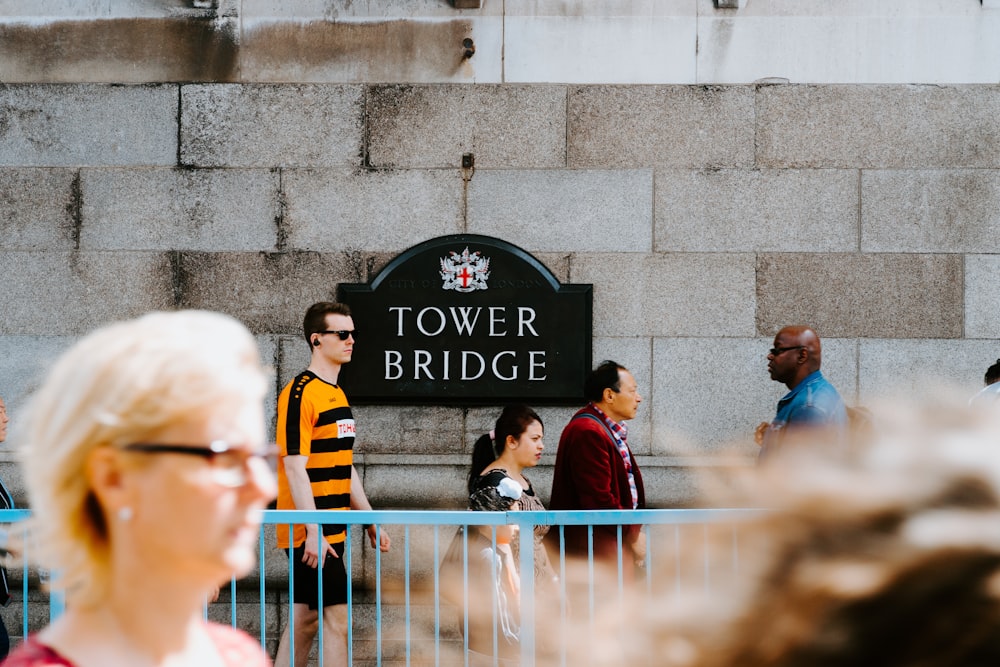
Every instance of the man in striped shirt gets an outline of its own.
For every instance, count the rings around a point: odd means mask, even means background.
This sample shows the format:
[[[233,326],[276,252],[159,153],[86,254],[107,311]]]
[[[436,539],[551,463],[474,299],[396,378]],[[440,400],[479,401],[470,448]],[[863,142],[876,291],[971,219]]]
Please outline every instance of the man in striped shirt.
[[[311,305],[304,318],[304,335],[312,353],[309,367],[285,386],[279,395],[276,433],[281,459],[278,469],[278,509],[325,510],[372,509],[353,463],[355,422],[345,394],[337,384],[341,367],[351,360],[354,343],[354,324],[348,306],[339,303],[321,302]],[[322,664],[326,667],[347,666],[347,577],[343,561],[346,533],[344,524],[294,525],[291,536],[288,525],[277,526],[277,545],[290,551],[294,570],[294,627],[286,629],[280,641],[275,663],[276,667],[291,666],[291,636],[294,636],[294,667],[305,667],[311,647],[319,626],[317,567],[323,566],[323,649]],[[367,529],[371,544],[385,552],[390,549],[390,539],[385,531],[372,524]]]

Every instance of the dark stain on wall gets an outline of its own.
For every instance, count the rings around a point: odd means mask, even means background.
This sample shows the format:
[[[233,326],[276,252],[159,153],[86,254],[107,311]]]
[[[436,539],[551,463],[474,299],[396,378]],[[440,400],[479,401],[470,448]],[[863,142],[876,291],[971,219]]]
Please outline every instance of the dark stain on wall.
[[[310,70],[337,71],[339,80],[360,82],[437,79],[453,76],[466,70],[475,59],[464,59],[463,40],[472,35],[472,23],[467,20],[433,22],[393,21],[356,23],[321,21],[302,23],[279,23],[255,27],[244,32],[242,55],[248,79],[258,74],[267,81],[324,79],[310,74]]]
[[[66,212],[70,223],[69,225],[70,237],[73,243],[73,250],[79,250],[82,227],[82,196],[81,175],[80,170],[77,170],[71,184],[70,198],[65,207]]]
[[[150,81],[171,82],[202,81],[236,81],[238,76],[238,34],[234,21],[195,17],[180,19],[144,18],[52,22],[39,25],[14,24],[0,25],[0,78],[8,82],[107,82],[126,83]]]

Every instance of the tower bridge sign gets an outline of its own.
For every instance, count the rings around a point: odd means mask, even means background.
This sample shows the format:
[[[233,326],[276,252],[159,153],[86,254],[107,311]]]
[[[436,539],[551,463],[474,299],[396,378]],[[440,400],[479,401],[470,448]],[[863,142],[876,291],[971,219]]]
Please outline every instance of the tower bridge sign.
[[[343,369],[340,379],[354,402],[461,405],[498,404],[515,401],[533,404],[575,404],[581,400],[583,380],[591,365],[592,327],[592,286],[588,284],[561,284],[542,263],[525,251],[503,240],[480,235],[462,234],[434,238],[402,252],[367,284],[340,284],[337,298],[350,305],[359,332],[352,362]]]

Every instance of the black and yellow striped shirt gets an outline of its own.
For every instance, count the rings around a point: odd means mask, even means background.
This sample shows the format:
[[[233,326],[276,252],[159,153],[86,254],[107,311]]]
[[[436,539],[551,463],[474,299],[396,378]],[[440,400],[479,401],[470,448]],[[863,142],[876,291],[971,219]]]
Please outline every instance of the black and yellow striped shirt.
[[[304,371],[283,388],[278,398],[276,434],[281,456],[300,455],[308,457],[306,467],[317,509],[334,510],[350,510],[350,494],[355,424],[352,412],[342,388],[326,382],[310,371]],[[279,464],[277,509],[295,509],[284,466]],[[324,535],[329,543],[333,544],[345,541],[345,527],[341,524],[324,525]],[[277,543],[280,548],[289,548],[288,524],[278,524],[277,529]],[[292,546],[300,546],[305,538],[305,526],[295,525],[292,538]]]

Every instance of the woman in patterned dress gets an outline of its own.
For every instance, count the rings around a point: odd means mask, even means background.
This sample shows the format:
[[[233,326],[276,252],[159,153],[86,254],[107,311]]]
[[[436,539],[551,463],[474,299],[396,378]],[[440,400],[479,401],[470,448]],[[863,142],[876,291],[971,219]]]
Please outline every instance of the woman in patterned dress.
[[[520,599],[519,542],[515,526],[481,526],[469,532],[470,584],[469,645],[472,652],[491,664],[495,649],[499,659],[516,660],[520,652],[518,640]],[[523,470],[538,465],[544,448],[542,420],[534,410],[524,405],[511,405],[504,408],[492,432],[481,437],[475,445],[468,479],[469,509],[480,511],[545,510]],[[542,540],[549,526],[536,526],[534,530],[534,569],[536,601],[555,600],[556,577]],[[477,559],[485,568],[472,567]],[[494,642],[494,619],[497,629]],[[478,573],[472,582],[474,569]]]

